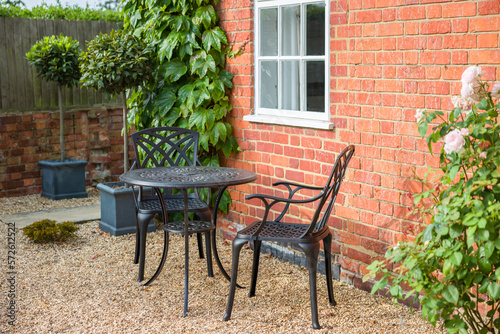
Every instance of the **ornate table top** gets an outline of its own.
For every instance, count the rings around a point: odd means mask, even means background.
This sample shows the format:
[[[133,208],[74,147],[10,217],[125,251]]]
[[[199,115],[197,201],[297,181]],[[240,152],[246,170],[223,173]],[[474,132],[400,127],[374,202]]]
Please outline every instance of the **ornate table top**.
[[[199,188],[234,185],[251,182],[257,179],[257,175],[253,172],[241,169],[224,167],[204,166],[177,166],[175,167],[162,167],[138,169],[132,170],[125,173],[120,176],[120,180],[127,183],[140,186],[175,188]]]

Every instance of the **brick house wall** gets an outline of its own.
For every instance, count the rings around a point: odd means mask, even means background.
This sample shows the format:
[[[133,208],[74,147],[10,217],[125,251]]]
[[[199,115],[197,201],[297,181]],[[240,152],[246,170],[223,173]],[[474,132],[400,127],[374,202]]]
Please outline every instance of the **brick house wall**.
[[[41,171],[38,162],[42,160],[60,159],[59,130],[59,111],[54,109],[49,111],[19,112],[5,112],[0,114],[0,197],[18,196],[41,193],[42,189]],[[87,185],[95,185],[99,182],[111,179],[115,180],[123,171],[123,139],[121,135],[122,125],[122,110],[114,108],[98,108],[96,109],[82,109],[66,110],[64,114],[65,149],[67,158],[74,158],[88,161],[86,168],[86,179]]]
[[[499,33],[500,29],[499,0],[486,1],[416,0],[350,0],[330,1],[330,114],[335,130],[321,130],[246,122],[242,116],[252,114],[254,105],[253,0],[224,0],[218,6],[222,29],[226,30],[233,50],[243,49],[242,55],[228,61],[228,69],[235,74],[232,98],[233,109],[230,121],[243,152],[225,160],[226,165],[250,169],[260,174],[256,183],[232,188],[234,209],[225,220],[226,234],[229,238],[239,226],[250,223],[262,214],[263,209],[258,201],[245,201],[244,197],[254,192],[281,195],[270,186],[275,181],[283,179],[311,184],[322,185],[338,153],[348,144],[356,144],[356,152],[341,189],[334,212],[329,222],[333,233],[336,262],[342,266],[341,279],[363,289],[372,288],[361,280],[367,265],[384,254],[387,247],[406,237],[419,223],[408,218],[409,193],[421,191],[421,185],[411,180],[413,168],[421,177],[429,166],[438,167],[438,156],[429,154],[425,140],[419,136],[414,115],[418,108],[452,110],[451,96],[460,94],[462,72],[470,65],[480,65],[485,73],[483,78],[491,82],[500,79]],[[297,219],[309,220],[313,211],[312,207],[290,212]]]

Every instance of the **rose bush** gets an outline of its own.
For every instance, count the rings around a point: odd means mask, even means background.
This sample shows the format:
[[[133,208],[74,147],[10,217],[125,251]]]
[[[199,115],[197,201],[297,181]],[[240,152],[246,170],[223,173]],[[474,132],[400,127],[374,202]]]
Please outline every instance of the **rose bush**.
[[[441,111],[417,111],[416,116],[420,135],[425,136],[431,153],[433,143],[444,140],[444,144],[440,152],[440,175],[437,181],[423,182],[427,190],[419,194],[414,194],[415,212],[423,219],[422,230],[413,240],[398,243],[397,247],[390,247],[386,253],[386,261],[374,261],[368,268],[369,272],[364,280],[376,278],[380,279],[373,287],[372,292],[387,288],[391,296],[396,299],[412,296],[422,304],[422,315],[434,325],[440,319],[449,333],[500,333],[500,320],[498,314],[500,303],[500,128],[498,117],[500,84],[495,84],[491,90],[489,84],[483,81],[481,67],[471,66],[463,73],[461,95],[452,99],[455,107],[447,116]],[[404,293],[402,285],[409,286],[411,290]]]

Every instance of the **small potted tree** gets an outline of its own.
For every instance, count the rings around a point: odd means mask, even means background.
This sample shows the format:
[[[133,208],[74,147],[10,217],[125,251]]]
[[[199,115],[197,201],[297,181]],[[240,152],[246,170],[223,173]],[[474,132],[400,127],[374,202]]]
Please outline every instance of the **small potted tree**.
[[[43,80],[56,82],[58,86],[58,95],[60,126],[60,159],[43,161],[39,162],[42,172],[42,196],[55,200],[69,198],[83,198],[88,196],[85,187],[85,171],[86,161],[66,158],[64,143],[64,117],[62,101],[62,87],[66,86],[71,87],[77,85],[80,78],[79,61],[79,56],[81,52],[79,46],[79,42],[61,34],[57,36],[46,37],[34,44],[26,56],[30,65],[32,65],[38,74]]]
[[[152,51],[146,43],[133,35],[122,30],[114,30],[107,34],[100,34],[93,40],[89,42],[87,51],[82,53],[80,57],[80,66],[82,74],[81,81],[83,86],[92,88],[112,96],[121,95],[123,102],[123,133],[124,171],[128,171],[128,152],[127,91],[145,84],[152,76],[154,56]],[[136,228],[135,211],[131,188],[126,187],[122,182],[111,182],[109,183],[99,183],[97,187],[101,193],[101,216],[100,229],[113,235],[121,235],[135,232]],[[150,223],[148,230],[154,230],[154,224]]]

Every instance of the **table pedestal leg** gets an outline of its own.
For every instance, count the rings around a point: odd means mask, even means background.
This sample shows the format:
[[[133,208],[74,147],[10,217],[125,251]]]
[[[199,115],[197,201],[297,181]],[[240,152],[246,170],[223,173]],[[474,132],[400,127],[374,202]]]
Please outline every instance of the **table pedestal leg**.
[[[185,250],[185,284],[184,307],[184,312],[183,317],[187,317],[188,308],[188,304],[189,282],[189,239],[188,226],[189,222],[188,205],[188,196],[187,189],[183,189],[184,201],[184,228]]]

